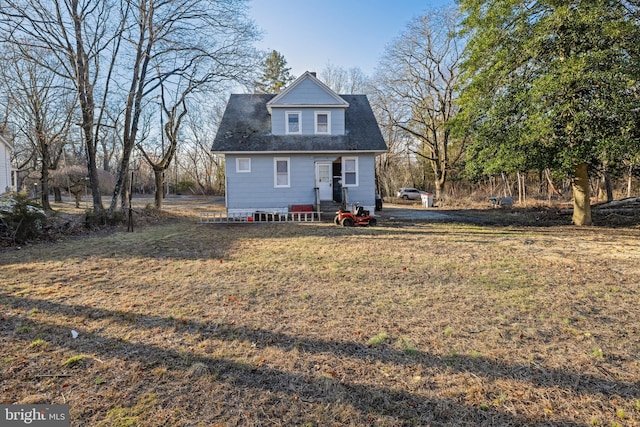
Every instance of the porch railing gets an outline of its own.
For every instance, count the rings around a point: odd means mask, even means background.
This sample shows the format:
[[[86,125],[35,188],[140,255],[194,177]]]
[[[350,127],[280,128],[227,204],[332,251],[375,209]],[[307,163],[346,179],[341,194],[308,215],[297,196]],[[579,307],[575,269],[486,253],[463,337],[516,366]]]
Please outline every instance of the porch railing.
[[[313,211],[301,212],[259,212],[250,211],[246,212],[234,212],[230,213],[224,212],[201,212],[199,222],[202,223],[243,223],[286,222],[311,222],[320,221],[321,217],[320,212]]]

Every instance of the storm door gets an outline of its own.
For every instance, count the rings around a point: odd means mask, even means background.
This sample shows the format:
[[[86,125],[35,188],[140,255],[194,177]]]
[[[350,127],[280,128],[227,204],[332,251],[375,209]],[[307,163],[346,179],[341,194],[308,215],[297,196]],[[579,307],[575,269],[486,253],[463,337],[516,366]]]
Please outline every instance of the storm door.
[[[316,186],[319,190],[319,194],[320,200],[332,200],[332,163],[322,163],[318,162],[320,163],[316,163]]]

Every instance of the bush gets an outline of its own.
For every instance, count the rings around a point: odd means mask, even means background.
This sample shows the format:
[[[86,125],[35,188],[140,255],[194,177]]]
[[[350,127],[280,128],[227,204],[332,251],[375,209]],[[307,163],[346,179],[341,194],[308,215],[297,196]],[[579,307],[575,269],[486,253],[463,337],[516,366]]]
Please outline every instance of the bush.
[[[0,196],[0,239],[16,243],[21,243],[38,237],[43,234],[47,221],[47,217],[45,213],[39,205],[28,199],[26,193],[11,193]]]
[[[194,188],[198,187],[197,186],[196,183],[190,180],[180,180],[175,186],[175,190],[176,194],[193,194],[194,192]]]
[[[91,209],[87,209],[85,212],[85,224],[86,228],[93,229],[101,228],[107,226],[116,226],[122,224],[126,221],[126,216],[124,212],[118,211],[114,211],[111,217],[106,215],[106,212],[101,214],[97,213]]]

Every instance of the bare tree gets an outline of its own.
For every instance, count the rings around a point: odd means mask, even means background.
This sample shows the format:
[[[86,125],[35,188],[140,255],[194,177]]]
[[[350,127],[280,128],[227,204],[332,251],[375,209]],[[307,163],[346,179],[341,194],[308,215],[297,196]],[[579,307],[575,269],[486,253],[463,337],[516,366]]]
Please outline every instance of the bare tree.
[[[387,116],[394,126],[406,133],[416,143],[407,147],[413,154],[426,160],[433,170],[436,198],[441,200],[449,170],[457,160],[462,148],[458,146],[456,156],[451,155],[452,146],[454,142],[451,133],[450,124],[456,113],[456,86],[458,82],[459,64],[461,56],[461,40],[455,35],[459,16],[452,8],[428,13],[412,21],[407,27],[405,31],[387,50],[380,65],[376,79],[377,97],[385,100]]]
[[[164,84],[160,85],[161,93],[161,114],[165,115],[167,120],[162,127],[162,139],[168,143],[165,151],[165,143],[162,144],[162,152],[158,158],[154,159],[145,149],[141,142],[137,146],[141,152],[143,157],[154,172],[156,190],[155,197],[155,207],[160,210],[162,205],[164,182],[164,174],[171,164],[177,149],[180,129],[184,118],[188,112],[186,100],[194,88],[191,83],[195,84],[195,82],[188,82],[187,85],[174,103],[169,106],[164,91]]]
[[[165,10],[165,17],[159,19],[153,34],[158,39],[149,54],[156,72],[143,87],[145,97],[155,93],[160,99],[161,113],[166,122],[161,123],[161,139],[167,142],[161,154],[153,159],[141,143],[137,144],[147,162],[153,167],[157,185],[156,207],[160,209],[162,202],[162,175],[170,166],[177,148],[182,122],[188,111],[189,100],[203,92],[212,95],[226,88],[230,82],[243,83],[249,87],[254,81],[255,67],[260,58],[251,46],[257,35],[251,22],[246,19],[243,13],[243,0],[214,3],[198,0],[190,0],[176,8]],[[179,16],[179,23],[174,19]]]
[[[31,61],[27,60],[9,44],[3,52],[2,63],[0,70],[0,78],[11,107],[8,114],[14,129],[32,147],[31,152],[34,156],[33,165],[38,164],[41,172],[40,183],[41,203],[44,210],[50,210],[49,194],[50,184],[49,171],[58,167],[71,125],[75,103],[75,98],[72,90],[60,85],[60,79],[46,67],[41,67]],[[43,62],[47,60],[48,52],[43,49],[38,52],[30,52],[30,56],[40,55]]]
[[[0,32],[4,42],[9,43],[18,48],[26,59],[53,72],[72,83],[75,89],[80,108],[80,125],[82,129],[86,154],[88,172],[92,195],[94,212],[101,216],[104,212],[101,197],[96,155],[103,110],[118,52],[122,27],[125,21],[118,19],[114,10],[128,10],[127,1],[89,0],[4,0],[4,5],[0,10]],[[32,53],[45,50],[55,57],[56,61],[42,61],[40,57]],[[99,85],[100,91],[95,93]]]
[[[224,190],[224,158],[211,152],[211,142],[215,136],[216,131],[223,114],[226,99],[212,99],[213,102],[206,107],[200,104],[194,104],[187,119],[188,144],[183,151],[186,176],[194,180],[202,194],[213,192],[220,195]]]
[[[145,97],[156,97],[161,87],[167,88],[173,85],[179,85],[175,90],[175,107],[186,106],[182,99],[197,89],[233,81],[251,85],[255,65],[259,58],[252,46],[258,35],[253,23],[246,16],[246,0],[229,0],[218,2],[203,0],[185,0],[178,2],[163,0],[137,0],[137,6],[134,10],[135,24],[128,28],[127,40],[133,40],[135,58],[131,66],[134,71],[127,98],[123,128],[123,151],[117,174],[117,181],[109,210],[110,214],[115,209],[118,196],[121,195],[123,209],[127,198],[127,179],[132,149],[137,142],[137,133]],[[169,166],[174,153],[166,152],[162,162],[165,168]],[[175,110],[175,116],[169,118],[169,123],[179,125],[180,112]],[[188,81],[187,90],[178,83]],[[155,67],[157,73],[150,73],[150,66]],[[174,107],[169,107],[166,111],[172,111]]]
[[[338,94],[362,94],[366,93],[368,87],[369,79],[366,75],[360,68],[356,67],[348,69],[328,63],[319,74],[320,79],[328,86]]]
[[[109,99],[121,102],[118,127],[121,132],[121,151],[116,174],[117,180],[107,214],[112,215],[120,195],[124,206],[127,197],[127,180],[132,151],[137,141],[140,122],[146,104],[145,99],[155,97],[161,82],[169,82],[188,73],[195,67],[208,67],[211,82],[234,81],[250,84],[253,79],[254,61],[257,57],[251,46],[258,33],[246,14],[248,0],[228,0],[212,2],[205,0],[4,0],[0,13],[0,36],[3,40],[21,48],[25,57],[41,66],[47,67],[73,82],[78,97],[94,210],[98,214],[104,214],[97,172],[97,149],[106,115],[105,107]],[[55,68],[28,53],[34,48],[46,49],[56,57],[57,63]],[[159,66],[160,73],[148,73],[153,65]]]
[[[407,134],[395,125],[395,118],[400,114],[396,111],[397,106],[377,88],[372,84],[368,88],[370,103],[388,148],[387,152],[377,157],[376,173],[377,191],[383,196],[393,196],[398,188],[405,186],[416,186],[414,182],[408,183],[412,180],[411,169],[406,163],[407,153],[407,146],[410,140]]]

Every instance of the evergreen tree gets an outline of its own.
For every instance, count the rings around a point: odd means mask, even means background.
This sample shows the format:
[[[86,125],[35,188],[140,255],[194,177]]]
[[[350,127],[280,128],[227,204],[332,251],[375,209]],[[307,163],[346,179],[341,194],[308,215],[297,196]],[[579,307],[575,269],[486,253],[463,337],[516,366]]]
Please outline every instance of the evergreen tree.
[[[574,201],[573,223],[587,226],[591,221],[588,168],[603,162],[621,160],[631,153],[640,152],[636,128],[638,121],[638,65],[640,38],[640,25],[636,15],[638,7],[629,2],[609,0],[580,1],[534,0],[458,0],[465,17],[463,32],[469,41],[463,68],[466,84],[461,97],[462,117],[473,131],[474,143],[468,150],[468,168],[478,173],[492,174],[497,172],[549,168],[565,172],[573,178]]]
[[[257,93],[277,93],[284,87],[296,78],[290,74],[290,67],[287,67],[287,62],[282,54],[273,49],[270,54],[266,56],[262,64],[263,68],[260,78],[254,85],[254,91]]]

